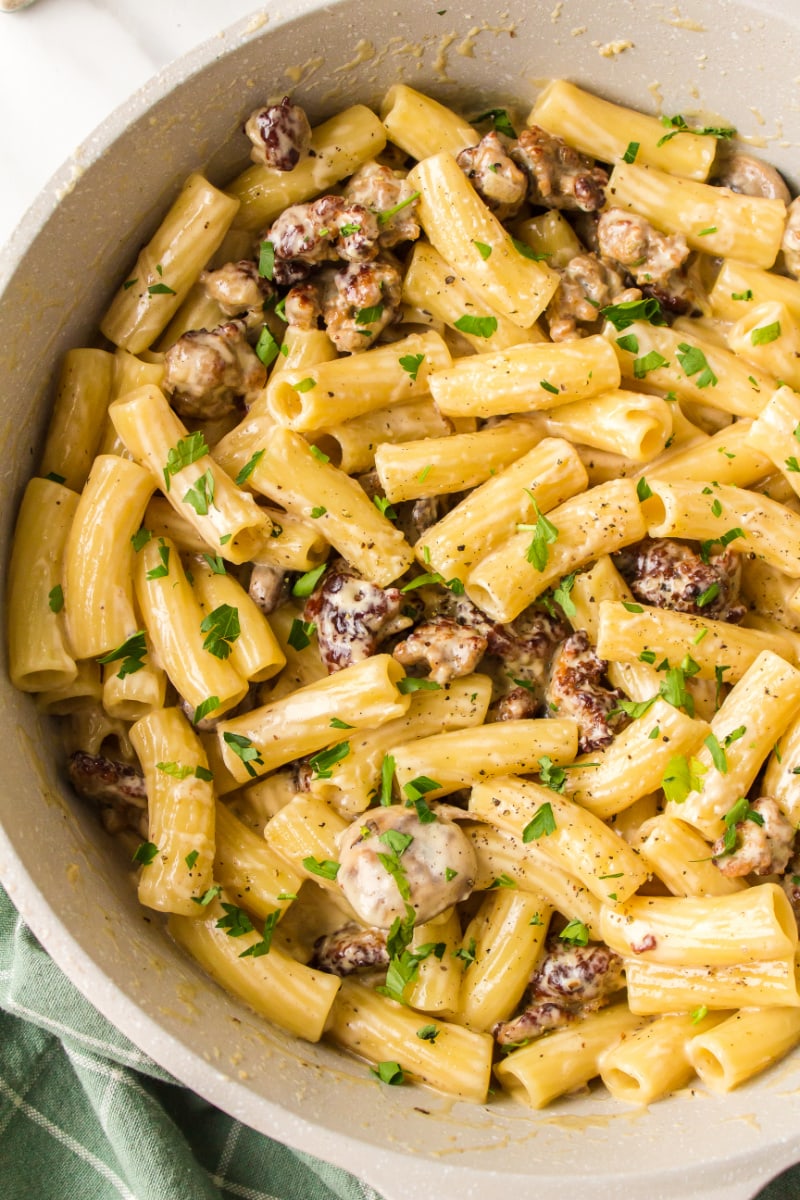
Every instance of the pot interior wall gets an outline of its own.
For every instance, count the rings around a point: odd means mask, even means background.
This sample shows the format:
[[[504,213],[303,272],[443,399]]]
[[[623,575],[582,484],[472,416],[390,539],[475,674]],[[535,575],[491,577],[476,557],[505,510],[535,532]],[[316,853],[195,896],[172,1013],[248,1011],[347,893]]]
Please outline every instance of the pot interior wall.
[[[0,528],[4,564],[18,499],[35,462],[57,364],[67,347],[90,344],[97,321],[125,270],[190,170],[207,168],[214,182],[224,181],[248,158],[241,120],[257,102],[292,91],[316,120],[356,100],[375,104],[392,82],[405,81],[472,115],[500,102],[525,114],[542,84],[561,75],[633,107],[733,124],[792,180],[800,131],[795,63],[800,62],[800,23],[787,17],[789,5],[754,8],[712,0],[680,6],[633,1],[601,6],[594,0],[513,0],[503,9],[479,2],[466,15],[410,0],[400,6],[375,0],[343,0],[312,13],[300,2],[258,28],[239,27],[172,68],[107,122],[74,162],[68,163],[23,223],[5,261],[10,277],[1,303]],[[208,980],[165,939],[158,919],[139,909],[125,857],[59,780],[59,747],[55,730],[5,680],[1,685],[6,759],[0,791],[0,870],[14,899],[51,952],[107,1015],[182,1079],[258,1128],[352,1166],[364,1163],[348,1138],[366,1144],[368,1155],[406,1153],[432,1160],[434,1177],[444,1180],[460,1168],[540,1179],[629,1180],[630,1195],[657,1194],[638,1179],[655,1172],[668,1195],[688,1194],[689,1181],[705,1169],[735,1173],[745,1158],[778,1167],[798,1152],[800,1066],[789,1062],[752,1087],[724,1099],[681,1095],[644,1112],[622,1111],[597,1092],[556,1106],[539,1116],[507,1103],[475,1108],[412,1089],[379,1088],[364,1067],[327,1048],[306,1046],[266,1026]]]

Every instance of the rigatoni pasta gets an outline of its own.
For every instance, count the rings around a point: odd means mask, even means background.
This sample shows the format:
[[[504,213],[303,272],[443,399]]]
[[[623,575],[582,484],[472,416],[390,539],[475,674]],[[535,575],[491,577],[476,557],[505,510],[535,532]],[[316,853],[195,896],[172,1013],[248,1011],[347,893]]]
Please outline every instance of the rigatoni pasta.
[[[797,921],[800,905],[796,770],[800,770],[800,402],[800,283],[770,269],[783,244],[782,270],[800,273],[784,200],[733,193],[712,160],[732,129],[692,129],[683,118],[645,116],[556,80],[541,92],[524,128],[500,108],[464,115],[398,83],[377,112],[356,104],[314,128],[291,98],[253,110],[245,125],[254,163],[222,191],[195,173],[119,285],[100,330],[118,349],[75,348],[64,359],[39,473],[24,494],[9,578],[9,663],[13,680],[64,726],[70,780],[113,832],[136,832],[139,897],[211,976],[266,1018],[311,1041],[324,1037],[364,1059],[380,1082],[420,1081],[458,1098],[486,1103],[492,1067],[501,1088],[537,1109],[597,1076],[624,1102],[648,1103],[698,1077],[713,1090],[737,1086],[798,1042]]]

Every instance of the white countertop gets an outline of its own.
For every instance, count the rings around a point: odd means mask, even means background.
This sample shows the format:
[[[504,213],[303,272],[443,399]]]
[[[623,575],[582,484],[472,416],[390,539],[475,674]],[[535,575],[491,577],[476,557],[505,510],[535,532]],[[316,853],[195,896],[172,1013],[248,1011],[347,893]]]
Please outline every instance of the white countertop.
[[[54,172],[105,117],[166,64],[249,13],[264,10],[257,0],[142,0],[39,0],[29,8],[0,13],[0,157],[3,185],[0,189],[0,247],[4,244],[30,204]]]

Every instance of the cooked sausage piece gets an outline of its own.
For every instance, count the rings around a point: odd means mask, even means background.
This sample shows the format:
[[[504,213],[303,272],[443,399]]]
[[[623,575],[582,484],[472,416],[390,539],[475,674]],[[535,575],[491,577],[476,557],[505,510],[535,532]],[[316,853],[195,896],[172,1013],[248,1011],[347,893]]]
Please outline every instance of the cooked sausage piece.
[[[164,360],[164,390],[171,395],[171,405],[183,418],[215,419],[235,410],[240,399],[247,405],[252,403],[266,383],[266,369],[247,342],[244,322],[235,320],[221,325],[210,331],[198,330],[187,332],[167,350]]]
[[[599,749],[609,744],[626,718],[609,715],[617,708],[622,694],[603,683],[608,663],[599,658],[591,645],[585,631],[579,630],[566,639],[557,650],[552,662],[550,677],[545,694],[549,715],[574,718],[579,724],[579,751],[585,753]]]
[[[611,995],[624,986],[623,960],[602,943],[583,946],[569,944],[554,936],[547,939],[544,956],[537,965],[523,999],[524,1009],[518,1016],[495,1027],[494,1036],[501,1045],[529,1039],[603,1006]]]
[[[795,839],[795,827],[783,814],[774,799],[768,796],[763,796],[755,800],[742,820],[735,824],[736,844],[732,853],[727,853],[724,836],[716,841],[712,849],[715,864],[722,874],[729,877],[737,877],[752,874],[758,875],[781,874],[785,871],[793,852]]]
[[[377,260],[368,263],[351,263],[336,270],[323,269],[316,278],[294,286],[287,295],[285,310],[289,325],[305,329],[324,328],[339,352],[356,352],[369,348],[385,328],[400,317],[402,278],[397,267],[389,261]]]
[[[320,264],[339,259],[351,262],[367,262],[377,256],[379,230],[377,218],[364,206],[339,196],[325,195],[311,202],[293,205],[285,209],[275,221],[265,235],[274,248],[274,277],[276,284],[291,286],[305,278]]]
[[[415,909],[417,924],[424,923],[454,904],[466,899],[474,886],[476,861],[472,843],[455,823],[443,816],[427,822],[421,821],[414,808],[395,804],[363,813],[340,834],[338,883],[354,911],[366,924],[388,930],[396,918],[405,919],[407,902]]]
[[[261,107],[251,113],[243,129],[252,143],[251,157],[254,162],[282,172],[290,171],[308,154],[312,134],[310,125],[305,111],[285,96],[280,104]]]
[[[430,678],[441,685],[473,672],[486,651],[487,638],[469,626],[460,625],[453,617],[436,616],[417,627],[410,636],[396,646],[393,652],[393,657],[405,667],[423,664],[428,666]]]
[[[591,212],[600,210],[605,202],[605,188],[608,182],[608,173],[589,158],[572,148],[562,139],[534,125],[520,133],[517,143],[510,151],[510,156],[528,176],[528,198],[532,204],[550,208]]]
[[[416,218],[417,198],[412,187],[407,181],[406,173],[372,161],[367,161],[353,174],[344,189],[344,195],[350,201],[366,208],[378,218],[379,235],[378,240],[381,247],[390,248],[402,242],[416,240],[420,235],[420,228]]]
[[[147,796],[144,778],[140,771],[132,765],[81,751],[77,751],[69,758],[67,766],[70,781],[79,795],[99,805],[101,819],[106,830],[113,834],[127,828],[134,829],[143,839],[148,835]]]
[[[641,298],[641,292],[637,289],[626,288],[622,275],[613,266],[591,253],[575,256],[559,271],[560,283],[546,311],[550,335],[553,341],[569,340],[583,335],[578,324],[594,325],[598,321],[600,309],[608,305]]]
[[[734,623],[742,619],[746,608],[738,602],[741,574],[740,557],[728,550],[716,555],[710,555],[707,563],[686,544],[674,539],[645,539],[614,558],[637,600],[647,604]]]
[[[389,962],[386,933],[384,929],[366,928],[350,922],[337,931],[320,937],[316,940],[310,965],[328,973],[343,977],[376,967],[387,966]]]
[[[598,246],[601,257],[617,261],[642,289],[653,295],[671,311],[686,312],[693,306],[693,292],[681,269],[689,254],[689,247],[682,234],[666,235],[659,232],[642,216],[616,208],[610,208],[601,213],[597,226]]]
[[[243,260],[236,262],[230,262],[215,270],[201,272],[200,280],[209,298],[216,301],[227,317],[242,317],[249,331],[257,328],[263,321],[264,303],[275,293],[271,282],[259,274],[257,264],[251,260]]]
[[[316,624],[320,657],[330,673],[362,661],[375,654],[382,641],[412,625],[416,615],[415,606],[396,588],[382,588],[360,577],[340,560],[326,572],[320,584],[305,605],[304,618]]]
[[[460,152],[457,157],[457,162],[484,201],[500,220],[504,221],[516,215],[526,198],[528,183],[526,175],[509,156],[509,152],[515,144],[512,140],[496,132],[490,132],[483,137],[479,143]]]

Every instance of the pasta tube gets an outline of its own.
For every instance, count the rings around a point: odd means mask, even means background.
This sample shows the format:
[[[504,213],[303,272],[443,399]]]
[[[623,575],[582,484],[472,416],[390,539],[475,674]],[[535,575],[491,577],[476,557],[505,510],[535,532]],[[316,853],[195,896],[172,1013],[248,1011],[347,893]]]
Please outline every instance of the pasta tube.
[[[221,905],[229,899],[224,892],[202,909],[201,919],[173,915],[167,924],[170,934],[220,985],[245,1001],[251,1008],[290,1033],[315,1043],[322,1035],[341,981],[335,976],[312,969],[300,963],[276,945],[271,946],[268,953],[244,958],[241,954],[250,951],[262,941],[261,933],[254,931],[233,937],[218,924],[226,915]]]
[[[347,978],[343,983],[333,1008],[327,1030],[329,1036],[335,1043],[372,1062],[390,1061],[398,1063],[402,1071],[411,1078],[448,1094],[479,1102],[485,1100],[490,1078],[493,1041],[489,1035],[468,1030],[462,1026],[438,1020],[421,1021],[419,1014]],[[436,1032],[433,1040],[418,1038],[417,1032],[423,1024],[432,1024]]]
[[[769,651],[786,659],[793,657],[793,647],[783,636],[734,625],[726,621],[710,619],[667,609],[636,604],[626,606],[626,602],[602,601],[600,607],[597,649],[600,656],[614,661],[635,662],[641,655],[663,657],[676,664],[689,655],[698,668],[696,675],[702,679],[715,679],[720,664],[726,664],[725,683],[740,680],[762,652]]]
[[[762,267],[772,266],[780,248],[786,217],[786,206],[782,200],[739,194],[728,189],[670,175],[650,167],[617,162],[609,178],[608,193],[614,206],[640,214],[666,233],[683,234],[692,249]]]
[[[399,693],[396,684],[405,675],[399,664],[388,655],[380,654],[345,668],[328,677],[238,717],[220,723],[218,731],[223,758],[228,769],[239,783],[244,783],[290,761],[342,741],[336,727],[330,724],[334,718],[356,728],[377,725],[401,716],[409,708],[410,698]],[[350,752],[350,742],[345,739],[344,743],[348,748],[343,758]]]
[[[509,776],[474,785],[469,804],[470,811],[487,821],[509,831],[526,843],[535,840],[537,851],[578,878],[599,900],[606,900],[612,891],[621,903],[633,894],[647,878],[647,871],[631,848],[598,818],[567,798],[528,780]]]
[[[496,1022],[509,1018],[520,1001],[544,945],[551,913],[550,907],[542,896],[506,888],[500,888],[485,896],[477,913],[464,932],[464,943],[469,946],[474,942],[474,960],[463,974],[459,1007],[459,1017],[467,1027],[480,1031],[491,1031]]]
[[[697,1007],[699,1002],[710,1010],[729,1010],[751,1005],[766,1007],[800,1007],[793,955],[777,960],[747,962],[730,965],[672,965],[643,961],[638,957],[626,958],[625,969],[629,1006],[632,1012],[650,1015],[690,1011]]]
[[[421,440],[409,440],[402,444],[381,444],[375,451],[375,465],[385,496],[392,502],[450,493],[474,488],[522,457],[542,440],[542,432],[526,419],[511,419],[474,433],[464,433],[451,436],[428,436]]]
[[[518,345],[501,352],[490,352],[457,359],[450,368],[435,370],[428,384],[440,411],[449,416],[472,416],[484,418],[515,413],[531,413],[594,397],[618,387],[620,380],[619,364],[608,343],[599,334],[575,341]]]
[[[622,158],[631,142],[637,145],[636,163],[703,182],[707,177],[716,154],[716,141],[713,136],[684,132],[664,138],[664,124],[657,118],[611,102],[583,90],[564,80],[553,80],[540,93],[528,119],[528,124],[536,124],[559,136],[580,151],[604,162],[612,162]]]
[[[211,565],[204,561],[194,562],[192,568],[194,593],[205,617],[202,625],[211,624],[209,636],[213,637],[215,628],[238,633],[227,644],[230,662],[245,680],[258,682],[273,678],[283,667],[287,661],[267,619],[238,581],[225,571],[220,572],[213,560]]]
[[[800,1011],[796,1008],[748,1009],[734,1014],[721,1024],[699,1034],[689,1042],[688,1054],[691,1064],[701,1079],[712,1091],[722,1093],[728,1092],[781,1059],[800,1042]]]
[[[299,891],[304,877],[294,870],[256,833],[242,822],[224,804],[217,802],[215,810],[215,850],[213,875],[235,902],[262,919],[286,903]]]
[[[152,860],[141,867],[138,889],[140,902],[151,908],[190,917],[203,916],[203,907],[199,902],[213,882],[215,806],[214,791],[203,746],[180,711],[175,708],[162,708],[143,717],[131,727],[130,736],[144,773],[148,805],[148,838],[156,848]]]
[[[263,457],[253,470],[250,480],[254,488],[285,508],[295,517],[308,518],[312,511],[321,510],[317,518],[320,531],[337,550],[365,577],[382,586],[392,582],[406,570],[413,558],[413,552],[401,533],[371,502],[359,484],[344,473],[319,457],[299,434],[283,428],[275,430]]]
[[[796,320],[800,320],[800,283],[795,279],[740,262],[725,259],[709,294],[709,299],[713,315],[725,321],[736,321],[746,315],[752,306],[770,302],[776,302],[784,305]]]
[[[75,511],[65,550],[64,565],[64,599],[70,644],[77,658],[100,657],[121,645],[139,627],[133,605],[132,567],[134,554],[131,539],[140,527],[143,514],[155,487],[151,474],[136,464],[113,455],[97,457]]]
[[[566,719],[512,720],[437,734],[395,746],[390,751],[396,765],[396,776],[402,794],[407,795],[406,788],[416,777],[424,776],[440,785],[425,795],[437,799],[479,780],[496,775],[525,774],[538,771],[540,756],[548,756],[555,765],[572,762],[577,750],[578,730],[576,722]]]
[[[79,505],[79,497],[65,486],[43,478],[33,478],[27,485],[17,519],[9,569],[7,601],[7,627],[9,674],[15,687],[27,692],[59,692],[73,684],[79,672],[66,633],[63,613],[62,564],[72,522]]]
[[[205,617],[182,567],[176,548],[166,538],[147,543],[135,556],[134,576],[138,603],[158,659],[178,693],[196,712],[195,720],[212,713],[219,714],[238,704],[247,692],[247,683],[229,660],[207,648],[201,625]]]
[[[684,1014],[663,1016],[631,1034],[623,1041],[602,1056],[600,1075],[603,1083],[614,1098],[624,1102],[646,1105],[684,1087],[695,1073],[689,1058],[689,1046],[694,1038],[711,1030],[725,1018],[723,1014],[715,1012],[704,1016]]]
[[[800,706],[800,672],[777,656],[765,650],[756,660],[728,695],[711,723],[711,728],[718,746],[725,748],[722,758],[706,744],[696,755],[696,773],[700,775],[701,790],[691,790],[683,801],[670,800],[666,809],[667,813],[692,825],[710,840],[721,836],[725,829],[725,816],[741,796],[746,796],[770,750],[796,715]]]
[[[39,471],[40,476],[61,475],[65,486],[79,492],[84,486],[97,450],[110,399],[114,362],[113,356],[106,351],[94,349],[75,349],[67,352],[62,366]]]
[[[427,445],[436,441],[451,441],[452,424],[441,415],[430,398],[422,399],[393,407],[375,410],[335,425],[327,425],[309,436],[316,446],[327,454],[333,464],[349,474],[364,473],[375,465],[377,453],[399,447]],[[432,494],[429,489],[422,494]]]
[[[546,530],[540,534],[541,517],[524,529],[519,529],[477,563],[467,576],[466,591],[472,601],[495,619],[504,622],[511,620],[558,580],[596,558],[638,541],[644,536],[645,522],[638,500],[635,485],[629,480],[622,479],[600,485],[567,500],[548,514]],[[534,548],[545,537],[549,543],[536,553]]]
[[[586,484],[586,473],[578,456],[568,443],[560,439],[545,439],[527,453],[476,489],[439,521],[426,531],[417,548],[419,560],[429,564],[447,580],[454,576],[464,581],[471,569],[496,547],[501,547],[516,523],[526,521],[532,512],[531,495],[540,512],[547,512],[582,490]]]
[[[692,719],[664,700],[658,699],[647,711],[616,736],[608,748],[598,754],[588,756],[596,765],[585,764],[585,769],[569,772],[566,786],[572,798],[600,818],[606,819],[627,808],[643,796],[658,789],[671,760],[676,754],[690,756],[699,748],[710,731],[706,722]],[[577,766],[584,765],[579,758]]]
[[[476,144],[481,139],[472,126],[446,106],[404,84],[394,84],[387,92],[381,105],[380,114],[390,140],[407,154],[418,160],[442,152],[457,154],[463,149]]]
[[[284,172],[259,165],[249,167],[228,185],[228,194],[237,204],[235,227],[255,231],[270,223],[288,206],[305,202],[350,175],[363,163],[377,156],[385,147],[386,133],[380,120],[366,106],[354,104],[313,129],[309,154],[290,171]]]
[[[523,330],[504,314],[492,308],[472,290],[464,277],[460,274],[427,241],[421,240],[415,243],[403,282],[402,298],[405,303],[420,312],[429,314],[458,332],[478,352],[501,350],[523,343],[544,341],[544,336],[536,323]],[[468,319],[477,315],[484,317],[484,323],[477,325]]]
[[[253,559],[269,535],[271,527],[269,519],[257,506],[252,496],[238,488],[210,456],[204,438],[198,433],[190,435],[159,389],[150,384],[111,404],[110,416],[118,433],[137,461],[148,468],[157,484],[163,487],[166,497],[179,513],[190,521],[213,554],[239,564]]]
[[[432,245],[447,262],[456,266],[478,298],[522,329],[528,329],[543,311],[556,289],[559,280],[555,272],[520,253],[514,246],[511,237],[481,199],[449,152],[442,151],[417,163],[408,176],[408,183],[420,193],[417,212],[419,221]],[[478,246],[489,247],[488,255]]]
[[[302,431],[315,430],[326,425],[332,410],[342,422],[375,410],[401,404],[427,394],[432,373],[447,368],[453,360],[443,340],[435,331],[422,334],[411,334],[399,342],[377,347],[349,357],[284,371],[269,393],[270,411],[276,421],[292,429]],[[410,371],[402,364],[410,358],[415,359],[415,369]]]
[[[637,961],[672,966],[727,966],[789,958],[794,954],[798,939],[797,928],[789,900],[780,886],[773,883],[762,883],[731,894],[698,898],[634,896],[616,905],[601,906],[601,937],[609,947],[624,956],[636,955]]]
[[[722,485],[714,488],[712,496],[704,492],[697,483],[664,483],[654,478],[648,481],[653,493],[643,508],[648,522],[648,534],[652,537],[689,537],[714,544],[724,538],[723,544],[738,553],[757,555],[766,562],[794,578],[800,577],[800,562],[796,550],[800,533],[800,516],[765,495],[740,488]]]
[[[503,1087],[515,1098],[535,1109],[542,1108],[559,1096],[587,1083],[599,1073],[603,1054],[643,1025],[643,1020],[629,1011],[626,1005],[618,1004],[584,1018],[573,1026],[555,1032],[513,1052],[495,1066],[495,1075]]]
[[[643,823],[637,843],[637,850],[649,865],[653,874],[661,880],[673,895],[688,897],[699,897],[730,894],[748,887],[742,878],[724,876],[709,855],[707,842],[694,828],[677,818],[662,813]]]
[[[147,349],[170,322],[209,259],[221,243],[239,208],[239,202],[215,188],[202,175],[192,174],[189,178],[153,236],[140,253],[125,283],[117,292],[100,326],[102,332],[114,344],[136,355]]]

